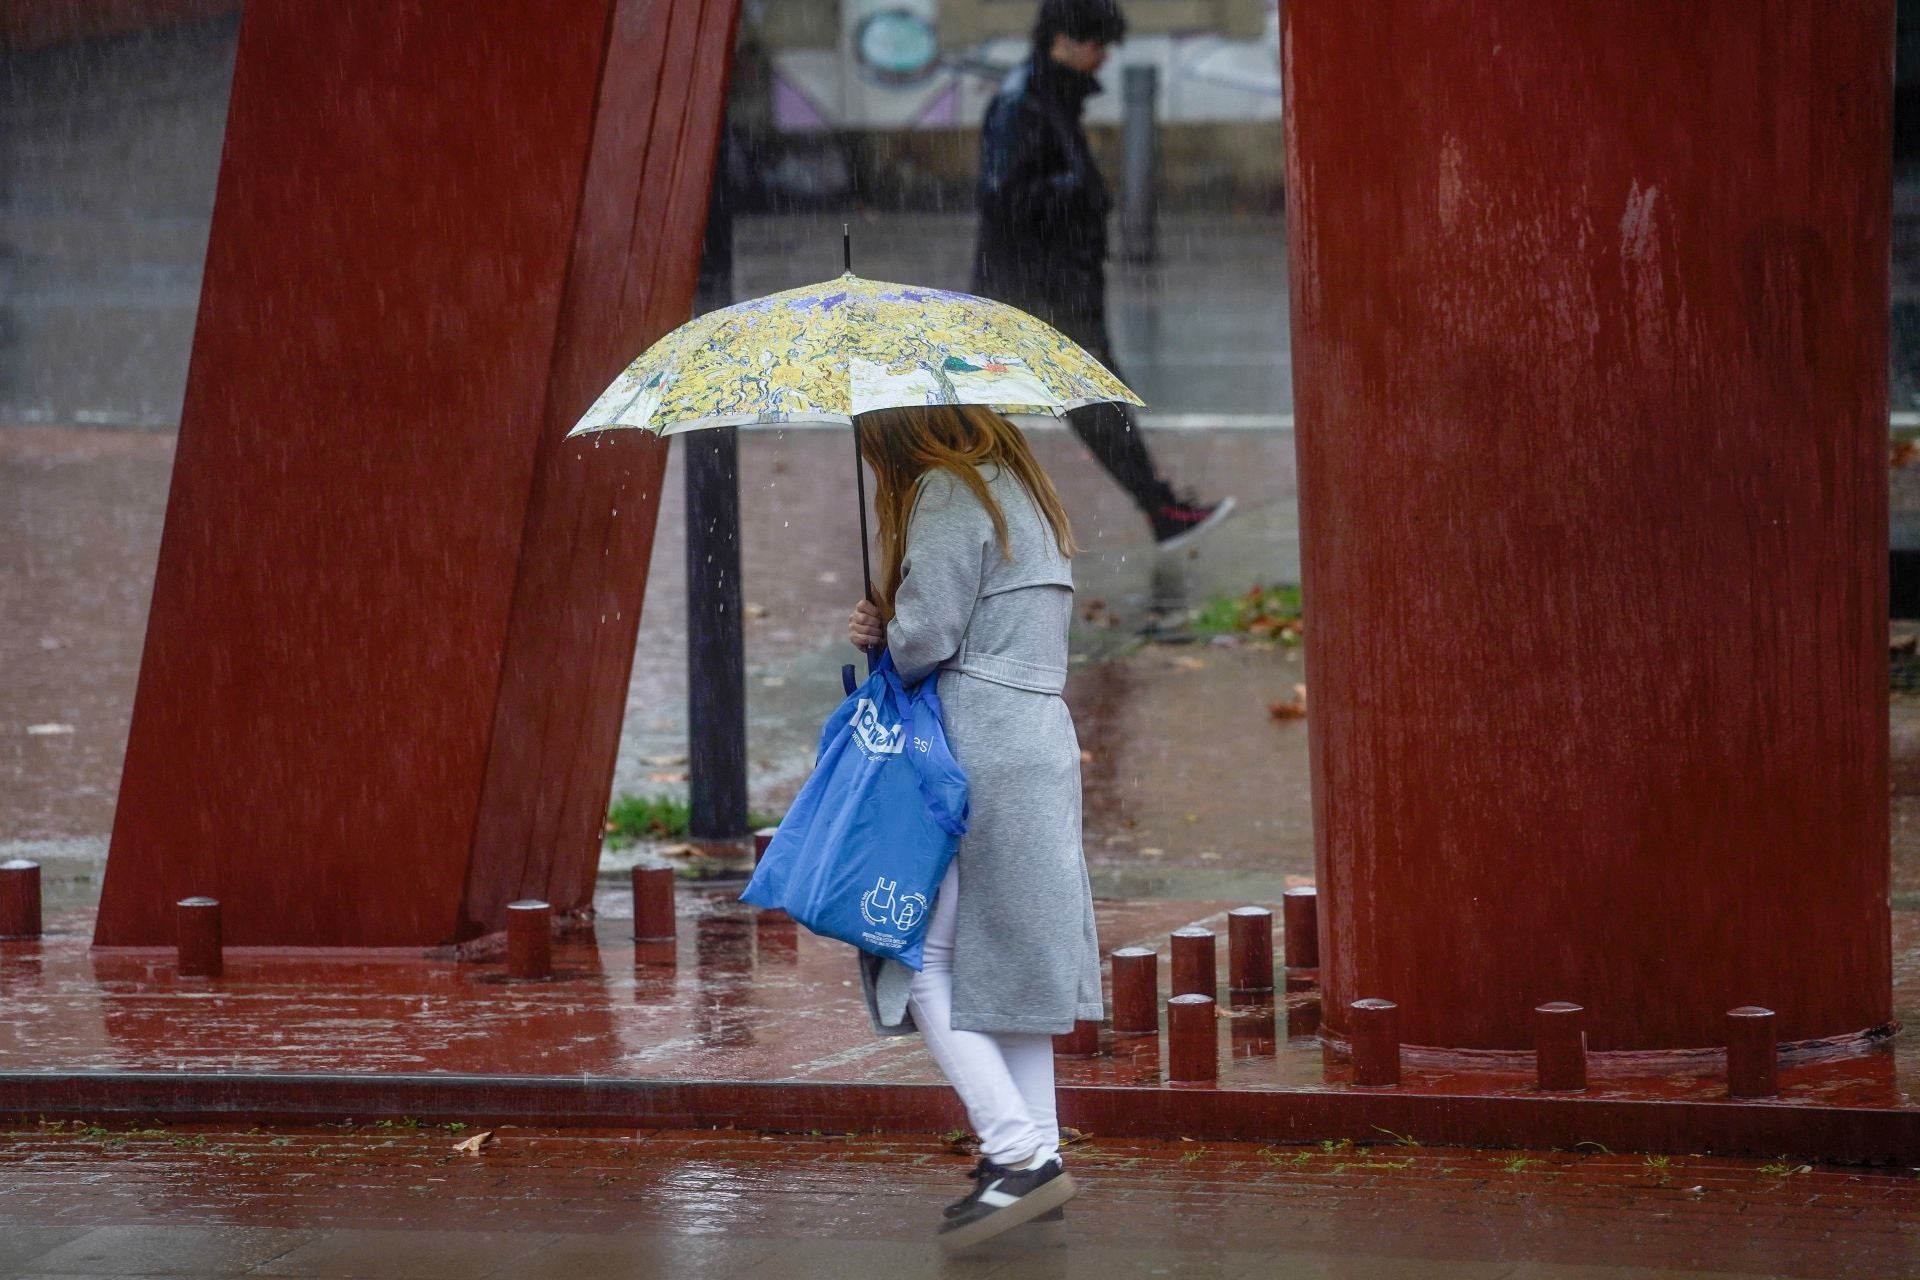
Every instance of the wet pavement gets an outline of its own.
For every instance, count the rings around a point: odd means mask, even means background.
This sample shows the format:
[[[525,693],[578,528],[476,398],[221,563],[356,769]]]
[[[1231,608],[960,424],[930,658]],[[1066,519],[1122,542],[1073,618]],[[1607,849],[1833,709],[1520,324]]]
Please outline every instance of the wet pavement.
[[[1070,694],[1087,752],[1088,830],[1093,863],[1117,891],[1173,896],[1274,895],[1310,861],[1303,723],[1274,724],[1264,708],[1302,678],[1296,652],[1278,649],[1154,651],[1126,656],[1155,615],[1171,621],[1212,595],[1298,577],[1290,434],[1264,430],[1167,430],[1152,437],[1169,471],[1207,492],[1237,491],[1247,510],[1189,553],[1168,557],[1153,552],[1143,523],[1069,432],[1038,430],[1034,446],[1060,485],[1086,551],[1076,565],[1082,608]],[[0,854],[47,860],[50,891],[78,904],[95,895],[125,743],[173,451],[171,436],[143,432],[45,427],[0,431],[0,671]],[[779,812],[807,772],[820,719],[838,702],[845,613],[859,590],[858,525],[849,508],[851,449],[844,431],[751,432],[743,437],[741,473],[751,796],[756,809]],[[684,505],[678,454],[668,472],[615,779],[615,792],[684,794],[686,676]],[[1204,783],[1252,747],[1273,749],[1262,784],[1224,793]]]
[[[681,1107],[718,1122],[761,1123],[797,1108],[829,1129],[865,1112],[905,1131],[937,1131],[957,1113],[942,1081],[917,1037],[875,1039],[868,1030],[849,949],[735,902],[733,888],[681,886],[674,943],[632,942],[630,895],[610,886],[599,893],[594,924],[560,936],[551,981],[507,982],[498,951],[465,961],[406,950],[229,949],[223,978],[181,979],[168,949],[91,949],[91,910],[76,908],[52,917],[44,940],[0,943],[0,1113],[128,1114],[149,1107],[184,1118],[224,1095],[216,1110],[310,1118],[394,1113],[427,1096],[438,1115],[462,1099],[508,1098],[525,1081],[548,1081],[553,1115],[593,1116],[604,1106]],[[1318,1039],[1318,992],[1306,986],[1256,995],[1218,989],[1215,1047],[1220,1079],[1204,1091],[1289,1108],[1320,1134],[1345,1135],[1354,1115],[1419,1114],[1431,1135],[1450,1125],[1449,1104],[1471,1098],[1512,1110],[1537,1103],[1530,1056],[1407,1054],[1402,1085],[1388,1094],[1353,1088],[1351,1064]],[[1635,1143],[1671,1150],[1746,1150],[1722,1127],[1727,1087],[1720,1053],[1669,1056],[1591,1054],[1584,1137],[1631,1132]],[[1253,1135],[1186,1085],[1169,1083],[1166,1035],[1122,1036],[1103,1026],[1095,1056],[1059,1058],[1064,1122],[1098,1114],[1129,1132]],[[1861,1051],[1783,1053],[1778,1106],[1841,1116],[1840,1124],[1899,1122],[1885,1149],[1920,1164],[1920,1146],[1903,1137],[1920,1117],[1920,1044],[1902,1036]],[[1103,948],[1142,945],[1159,952],[1160,1002],[1171,992],[1170,931],[1193,923],[1214,930],[1225,950],[1227,902],[1099,900],[1097,912]],[[1920,1018],[1920,911],[1896,913],[1896,1018]],[[692,1102],[627,1093],[610,1103],[593,1082],[652,1082],[706,1089]],[[1646,1129],[1608,1131],[1613,1105],[1693,1108]],[[1808,1153],[1852,1151],[1855,1140],[1809,1129],[1781,1144]],[[1365,1112],[1364,1095],[1414,1107],[1416,1112]],[[851,1088],[837,1096],[791,1091],[816,1084]],[[1313,1110],[1343,1096],[1363,1111]],[[249,1086],[263,1072],[307,1078]],[[238,1102],[247,1088],[279,1102]],[[518,1116],[520,1102],[497,1102],[499,1115]],[[78,1081],[88,1103],[62,1092]]]
[[[1829,1280],[1909,1276],[1920,1272],[1920,1182],[1911,1174],[1681,1156],[1666,1160],[1595,1152],[1435,1150],[1386,1141],[1372,1147],[1127,1141],[1090,1135],[1064,1152],[1084,1188],[1059,1225],[1030,1227],[970,1256],[944,1261],[928,1241],[938,1206],[963,1192],[970,1154],[938,1140],[828,1139],[722,1130],[569,1132],[500,1128],[476,1154],[456,1150],[477,1128],[349,1125],[319,1129],[132,1128],[53,1124],[0,1130],[0,1276],[148,1275],[361,1277],[397,1280],[432,1277],[849,1277],[1273,1277],[1277,1280],[1663,1280],[1774,1276]]]

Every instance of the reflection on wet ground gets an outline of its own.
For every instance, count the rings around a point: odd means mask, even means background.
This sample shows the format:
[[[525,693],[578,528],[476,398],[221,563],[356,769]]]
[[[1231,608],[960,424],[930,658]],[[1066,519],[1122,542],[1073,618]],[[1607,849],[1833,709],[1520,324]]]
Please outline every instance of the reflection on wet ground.
[[[170,951],[90,949],[91,911],[72,909],[53,919],[44,941],[0,943],[0,999],[14,1015],[0,1025],[0,1065],[9,1071],[329,1072],[883,1084],[935,1084],[942,1079],[916,1037],[880,1039],[869,1034],[850,949],[734,901],[733,890],[716,886],[679,893],[677,941],[639,945],[630,940],[631,900],[622,890],[602,890],[595,925],[560,939],[553,981],[504,983],[500,963],[461,962],[404,951],[291,951],[229,949],[225,977],[214,982],[178,978]],[[1345,1088],[1351,1068],[1317,1040],[1318,992],[1306,989],[1263,994],[1218,991],[1217,1048],[1222,1090],[1319,1090]],[[1920,1108],[1920,1046],[1901,1036],[1863,1052],[1784,1055],[1780,1075],[1784,1101],[1862,1108]],[[1590,1098],[1710,1102],[1725,1098],[1724,1064],[1706,1053],[1650,1067],[1643,1056],[1592,1054]],[[1225,937],[1228,903],[1101,900],[1097,910],[1103,947],[1142,946],[1159,951],[1162,1005],[1171,979],[1169,933],[1193,923]],[[1488,1066],[1408,1051],[1403,1094],[1534,1096],[1533,1074],[1523,1055]],[[1163,1035],[1121,1036],[1103,1025],[1095,1057],[1059,1059],[1061,1084],[1160,1087],[1167,1064]],[[1895,919],[1896,1017],[1909,1024],[1920,1015],[1920,912],[1900,911]]]
[[[361,1125],[307,1128],[0,1129],[0,1272],[39,1275],[141,1271],[202,1276],[514,1277],[823,1280],[854,1276],[1128,1280],[1149,1276],[1329,1280],[1728,1280],[1737,1275],[1869,1280],[1913,1274],[1920,1184],[1904,1170],[1837,1169],[1696,1156],[1660,1160],[1595,1151],[1468,1151],[1381,1144],[1370,1147],[1091,1139],[1066,1148],[1082,1190],[1060,1224],[1024,1228],[967,1258],[940,1260],[929,1239],[939,1206],[963,1191],[971,1153],[931,1138],[830,1138],[729,1131],[497,1131],[478,1155],[453,1151],[477,1131]]]
[[[1309,855],[1303,724],[1273,725],[1263,708],[1301,678],[1298,662],[1281,650],[1150,652],[1104,664],[1096,659],[1125,654],[1152,619],[1221,592],[1297,576],[1290,436],[1266,431],[1164,432],[1153,439],[1168,471],[1205,492],[1236,491],[1248,510],[1190,552],[1166,558],[1151,551],[1143,521],[1069,433],[1054,428],[1035,433],[1036,450],[1059,483],[1086,551],[1076,565],[1083,614],[1074,649],[1081,660],[1069,688],[1087,750],[1089,852],[1108,890],[1178,895],[1253,894],[1264,885],[1224,873],[1304,874]],[[0,684],[0,839],[7,851],[67,859],[49,870],[49,892],[62,902],[87,902],[94,890],[71,882],[102,854],[117,788],[173,451],[171,437],[142,433],[34,428],[0,433]],[[748,432],[742,448],[743,550],[749,706],[749,782],[756,808],[779,811],[809,767],[819,721],[838,701],[844,613],[858,590],[858,523],[851,509],[851,445],[844,431]],[[668,474],[616,771],[616,791],[672,793],[684,791],[686,655],[683,491],[677,460]],[[1208,783],[1252,754],[1262,759],[1260,784],[1225,790]]]

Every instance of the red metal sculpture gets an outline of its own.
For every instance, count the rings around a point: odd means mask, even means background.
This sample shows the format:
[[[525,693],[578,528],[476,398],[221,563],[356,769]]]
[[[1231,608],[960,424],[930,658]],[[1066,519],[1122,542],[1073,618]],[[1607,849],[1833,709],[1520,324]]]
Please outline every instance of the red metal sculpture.
[[[246,8],[182,428],[96,943],[165,944],[178,898],[204,892],[222,901],[227,944],[404,945],[445,942],[504,927],[508,902],[539,897],[561,912],[589,902],[654,525],[665,447],[636,433],[586,445],[561,439],[581,409],[633,353],[689,314],[737,0],[501,1],[480,6],[259,5]]]
[[[1728,1009],[1754,1003],[1776,1011],[1779,1040],[1859,1036],[1891,1019],[1885,615],[1891,0],[1626,0],[1605,4],[1414,0],[1365,19],[1337,0],[1289,0],[1284,10],[1292,308],[1326,1027],[1345,1037],[1354,999],[1392,999],[1406,1045],[1526,1051],[1537,1004],[1580,1003],[1594,1051],[1720,1045]]]

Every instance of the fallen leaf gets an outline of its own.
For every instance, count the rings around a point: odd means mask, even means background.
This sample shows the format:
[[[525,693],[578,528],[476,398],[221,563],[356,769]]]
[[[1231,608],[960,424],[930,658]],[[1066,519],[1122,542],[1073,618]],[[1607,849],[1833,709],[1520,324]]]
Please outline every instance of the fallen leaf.
[[[1170,664],[1173,668],[1190,671],[1205,669],[1209,663],[1204,659],[1185,655],[1173,658]]]
[[[1890,450],[1890,467],[1895,469],[1904,468],[1920,454],[1920,445],[1913,441],[1905,440],[1892,443]]]
[[[656,768],[675,766],[683,766],[689,763],[689,758],[684,755],[677,755],[642,757],[640,763],[645,766]]]
[[[1086,749],[1082,749],[1080,753],[1080,758],[1083,764],[1092,763],[1094,759],[1094,753],[1090,750]]]
[[[768,617],[771,611],[767,606],[750,602],[744,605],[744,614],[750,620],[759,620]]]
[[[651,772],[648,776],[648,782],[668,784],[689,782],[690,776],[686,771]]]
[[[1303,684],[1295,684],[1293,688],[1294,696],[1291,701],[1276,700],[1268,705],[1269,714],[1276,720],[1287,720],[1304,718],[1307,714],[1307,687]]]
[[[1059,1131],[1060,1135],[1060,1146],[1065,1147],[1075,1145],[1088,1141],[1091,1135],[1070,1127],[1062,1126]]]
[[[457,1144],[454,1149],[458,1152],[473,1155],[479,1154],[482,1148],[492,1140],[493,1135],[492,1131],[482,1131]]]

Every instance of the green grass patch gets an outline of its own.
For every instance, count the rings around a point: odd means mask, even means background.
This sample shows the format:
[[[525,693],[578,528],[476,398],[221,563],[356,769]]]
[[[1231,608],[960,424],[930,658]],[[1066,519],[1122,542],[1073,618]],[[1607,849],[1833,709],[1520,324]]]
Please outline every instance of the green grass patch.
[[[605,829],[606,842],[613,848],[623,848],[643,840],[683,839],[689,834],[691,814],[689,802],[667,795],[644,796],[622,793],[610,806]],[[748,816],[749,828],[756,830],[777,825],[779,817],[751,811]]]
[[[1201,636],[1234,635],[1266,640],[1290,647],[1301,643],[1304,631],[1301,590],[1298,586],[1286,585],[1269,587],[1257,585],[1243,594],[1215,596],[1193,613],[1190,626],[1193,632]]]

